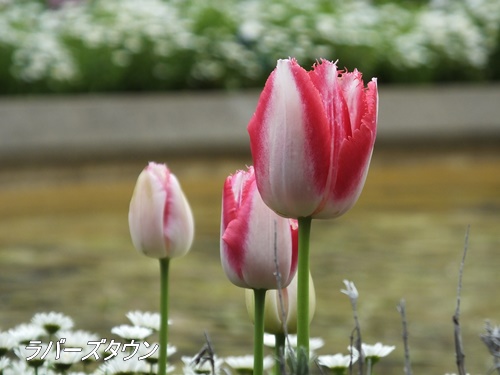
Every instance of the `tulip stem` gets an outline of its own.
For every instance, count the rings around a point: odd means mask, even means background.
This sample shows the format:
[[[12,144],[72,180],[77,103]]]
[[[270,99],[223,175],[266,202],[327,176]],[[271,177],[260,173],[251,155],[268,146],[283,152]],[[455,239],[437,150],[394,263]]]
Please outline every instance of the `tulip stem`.
[[[305,354],[307,359],[309,358],[309,246],[311,225],[312,217],[301,217],[297,219],[299,224],[298,231],[298,258],[297,281],[297,349],[303,348]]]
[[[254,305],[255,309],[254,334],[254,368],[253,375],[263,375],[264,344],[263,346],[264,334],[264,321],[265,301],[266,289],[254,289]]]
[[[159,350],[158,371],[158,375],[165,375],[167,367],[167,358],[168,336],[168,290],[169,268],[170,258],[163,258],[159,260],[160,262],[160,286],[161,290],[160,299],[160,312],[161,316],[159,338]]]

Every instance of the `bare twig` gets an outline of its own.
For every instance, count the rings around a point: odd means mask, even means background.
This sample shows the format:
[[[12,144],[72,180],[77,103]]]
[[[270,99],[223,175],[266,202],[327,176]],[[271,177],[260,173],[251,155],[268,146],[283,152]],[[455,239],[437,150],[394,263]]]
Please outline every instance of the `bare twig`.
[[[403,330],[402,335],[404,346],[405,360],[405,364],[404,369],[405,375],[412,375],[410,356],[410,351],[409,347],[408,338],[409,337],[407,324],[406,313],[406,304],[404,299],[402,299],[397,307],[402,319],[402,328]]]
[[[461,294],[463,274],[463,270],[464,268],[466,255],[468,250],[468,246],[469,232],[470,226],[468,226],[466,231],[463,254],[462,259],[460,266],[458,283],[457,290],[457,301],[455,313],[452,318],[454,326],[455,351],[456,355],[456,362],[459,375],[466,375],[465,364],[465,356],[463,348],[463,344],[461,335],[460,318],[460,312]]]
[[[195,356],[192,361],[193,364],[197,366],[203,366],[204,363],[208,361],[210,364],[212,370],[211,374],[215,375],[215,358],[214,360],[215,355],[214,351],[207,333],[204,332],[206,342],[202,348]]]
[[[347,289],[340,291],[349,297],[351,303],[355,325],[351,339],[351,358],[353,354],[353,348],[352,343],[354,340],[354,332],[356,332],[355,348],[357,349],[359,357],[358,362],[359,375],[363,375],[364,354],[362,350],[362,346],[361,331],[358,317],[357,308],[357,301],[359,297],[359,294],[353,282],[344,279],[344,283]],[[350,372],[352,375],[352,358],[351,361],[350,368]]]
[[[493,368],[491,371],[497,370],[500,375],[500,326],[495,327],[491,325],[489,321],[486,321],[485,327],[486,333],[481,335],[482,340],[485,344],[493,357]]]

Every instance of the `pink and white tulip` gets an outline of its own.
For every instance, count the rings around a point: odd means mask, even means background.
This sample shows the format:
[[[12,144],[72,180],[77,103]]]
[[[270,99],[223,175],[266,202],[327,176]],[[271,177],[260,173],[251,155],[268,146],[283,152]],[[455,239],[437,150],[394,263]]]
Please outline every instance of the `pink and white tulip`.
[[[275,251],[276,247],[278,269],[281,275],[282,286],[286,287],[291,281],[296,272],[298,243],[297,238],[297,222],[279,216],[265,205],[258,191],[255,180],[254,170],[251,166],[247,171],[239,171],[227,178],[224,185],[223,192],[221,230],[221,260],[223,268],[229,280],[234,284],[240,287],[252,289],[277,289]]]
[[[282,216],[291,217],[333,218],[341,215],[351,208],[358,199],[365,181],[375,141],[378,111],[378,99],[377,82],[374,77],[365,88],[360,71],[349,72],[338,70],[336,63],[322,61],[315,65],[311,71],[305,71],[294,59],[278,60],[277,66],[268,79],[259,100],[255,113],[249,123],[248,127],[258,189],[265,203]]]
[[[146,168],[142,171],[138,178],[129,207],[129,225],[132,241],[137,250],[150,257],[161,259],[179,257],[187,253],[192,245],[194,234],[194,222],[192,213],[187,200],[176,177],[170,171],[166,165],[150,162]]]

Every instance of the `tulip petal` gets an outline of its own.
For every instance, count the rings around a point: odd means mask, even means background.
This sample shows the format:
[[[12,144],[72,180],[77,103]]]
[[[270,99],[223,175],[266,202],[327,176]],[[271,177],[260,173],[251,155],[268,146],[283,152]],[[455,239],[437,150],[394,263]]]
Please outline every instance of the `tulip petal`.
[[[245,251],[246,233],[248,232],[249,216],[249,212],[251,208],[250,201],[247,199],[240,201],[240,196],[249,194],[241,191],[250,189],[250,184],[246,184],[236,175],[227,178],[224,187],[222,214],[221,241],[221,259],[228,278],[236,285],[242,287],[247,287],[243,280],[243,270],[245,255]]]
[[[364,98],[364,84],[362,80],[362,74],[355,69],[354,72],[346,72],[339,77],[339,82],[343,97],[348,108],[349,121],[351,134],[356,129],[360,129],[362,117],[365,113],[367,104]]]
[[[297,253],[297,226],[294,221],[280,217],[264,203],[257,189],[253,168],[251,166],[248,172],[239,171],[234,175],[227,178],[224,186],[223,197],[221,231],[221,261],[225,272],[229,280],[235,285],[246,288],[259,289],[273,289],[277,288],[276,271],[276,262],[279,271],[282,276],[282,286],[288,285],[296,271]],[[277,253],[277,263],[275,259],[275,253]]]
[[[314,86],[307,72],[292,60],[279,60],[276,68],[270,76],[261,95],[256,111],[248,126],[252,153],[255,165],[257,183],[263,199],[269,207],[283,216],[290,217],[308,216],[314,211],[322,198],[328,176],[330,153],[331,132],[318,90]]]
[[[362,126],[362,128],[355,131],[351,138],[344,140],[341,146],[337,166],[337,180],[333,185],[327,200],[321,211],[313,216],[315,218],[332,218],[340,216],[350,209],[359,197],[365,182],[372,153],[375,134],[366,126]]]
[[[190,249],[194,235],[194,221],[190,207],[177,179],[164,164],[158,164],[151,162],[141,173],[138,178],[130,204],[129,213],[129,224],[132,241],[137,250],[148,256],[160,259],[176,257],[183,255]]]
[[[192,244],[194,236],[194,220],[187,200],[176,177],[170,173],[164,215],[164,235],[167,252],[167,258],[178,257],[186,254],[189,250]]]
[[[163,234],[163,212],[166,199],[166,192],[158,178],[149,173],[146,169],[139,175],[130,204],[129,217],[129,224],[132,241],[135,247],[149,257],[162,258],[166,257],[166,252]]]

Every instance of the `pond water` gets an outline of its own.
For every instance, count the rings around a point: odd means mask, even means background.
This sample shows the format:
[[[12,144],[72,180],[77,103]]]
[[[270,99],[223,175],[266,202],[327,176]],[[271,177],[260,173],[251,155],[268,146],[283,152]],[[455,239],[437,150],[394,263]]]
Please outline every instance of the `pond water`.
[[[317,312],[311,327],[311,336],[321,336],[326,342],[319,354],[346,353],[353,324],[349,301],[341,292],[344,278],[354,281],[360,293],[359,312],[364,342],[397,345],[396,350],[379,365],[378,373],[401,374],[403,365],[400,316],[395,308],[402,297],[406,300],[409,325],[411,357],[414,373],[442,374],[455,371],[452,318],[455,308],[458,273],[466,229],[470,225],[469,251],[466,262],[463,283],[461,317],[467,368],[472,373],[485,373],[492,361],[479,338],[486,318],[500,324],[498,291],[500,284],[500,150],[476,148],[414,151],[382,148],[375,150],[371,169],[361,198],[352,210],[337,220],[312,222],[311,268],[317,291]],[[106,338],[112,326],[128,323],[125,314],[131,310],[158,311],[158,261],[143,256],[134,249],[129,238],[127,219],[128,205],[136,179],[147,160],[123,163],[115,162],[17,168],[4,167],[0,172],[0,331],[27,321],[37,312],[60,311],[73,317],[77,328],[91,330]],[[191,204],[196,219],[196,238],[191,252],[183,258],[173,260],[171,266],[171,327],[170,342],[178,347],[178,355],[192,355],[202,347],[206,331],[220,356],[246,354],[252,351],[252,327],[247,318],[242,291],[227,281],[219,262],[219,226],[221,187],[226,176],[251,162],[247,157],[219,158],[170,158],[166,161],[180,180]]]

